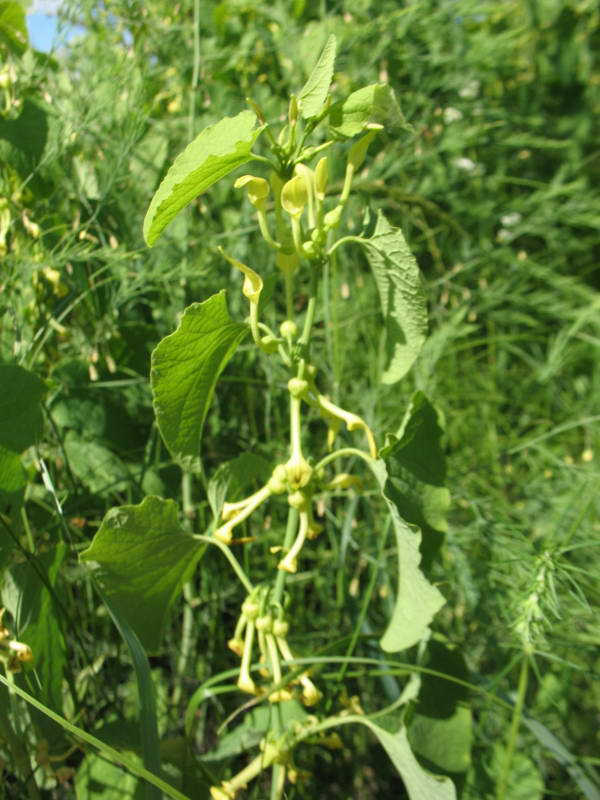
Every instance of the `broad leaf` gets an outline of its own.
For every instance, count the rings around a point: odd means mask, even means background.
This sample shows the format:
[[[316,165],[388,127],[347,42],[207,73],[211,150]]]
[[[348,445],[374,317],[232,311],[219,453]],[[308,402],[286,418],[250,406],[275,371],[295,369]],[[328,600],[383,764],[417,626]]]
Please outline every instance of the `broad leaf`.
[[[151,247],[164,229],[185,206],[212,185],[238,167],[252,160],[251,149],[263,128],[256,128],[256,117],[252,111],[244,111],[234,117],[227,117],[203,130],[174,161],[153,197],[145,217],[143,231],[146,243]]]
[[[416,260],[410,251],[401,230],[390,225],[380,211],[372,237],[363,240],[368,261],[373,271],[381,302],[386,332],[386,362],[382,382],[391,385],[401,379],[410,369],[417,357],[427,335],[427,308]]]
[[[39,438],[42,430],[42,415],[40,403],[45,391],[45,386],[42,380],[28,370],[16,365],[0,365],[0,444],[7,449],[18,453],[22,452]]]
[[[173,458],[185,469],[192,471],[200,471],[199,451],[203,425],[219,375],[248,331],[247,325],[233,321],[228,314],[224,291],[201,303],[196,303],[186,308],[177,331],[162,340],[152,354],[151,384],[158,427]]]
[[[80,559],[89,562],[102,594],[107,597],[116,615],[127,622],[147,650],[153,651],[159,648],[171,605],[179,594],[184,583],[192,573],[204,547],[181,528],[177,516],[177,504],[173,501],[149,496],[141,504],[114,508],[108,511],[90,546],[80,554]]]
[[[443,431],[439,423],[438,412],[421,391],[413,396],[400,430],[396,435],[388,436],[385,446],[379,454],[386,462],[388,473],[387,490],[390,498],[400,510],[402,516],[407,522],[419,526],[424,537],[424,548],[426,553],[433,555],[440,545],[447,527],[446,515],[450,504],[450,492],[444,487],[446,467],[442,441]]]
[[[126,466],[118,456],[106,447],[94,441],[81,437],[73,431],[69,431],[64,440],[65,451],[69,460],[69,464],[72,471],[93,494],[105,495],[125,490],[132,480]]]
[[[0,2],[0,41],[3,41],[10,46],[13,51],[19,54],[23,53],[27,46],[28,42],[28,38],[26,21],[24,9],[19,2]]]
[[[26,475],[21,463],[20,454],[37,440],[41,434],[43,423],[41,408],[41,400],[45,392],[45,384],[36,375],[17,365],[0,365],[0,493],[10,494],[19,490],[26,483]]]
[[[347,724],[356,723],[364,725],[369,728],[386,751],[401,777],[404,783],[409,800],[456,800],[456,793],[454,785],[450,779],[436,776],[424,770],[414,756],[409,743],[405,726],[394,732],[389,731],[376,724],[367,717],[355,716],[350,716],[340,720],[337,724]]]
[[[471,761],[472,729],[472,721],[470,709],[464,706],[458,706],[449,718],[434,718],[419,714],[415,714],[411,722],[409,733],[410,742],[414,751],[429,764],[442,772],[456,774],[467,771]]]
[[[398,508],[390,496],[389,478],[385,461],[380,458],[370,466],[378,482],[391,515],[397,544],[398,564],[398,584],[394,612],[380,644],[386,652],[396,652],[412,646],[423,638],[433,617],[444,604],[445,600],[439,590],[427,581],[420,568],[421,555],[420,550],[421,535],[418,530],[410,528],[400,515]]]
[[[28,178],[33,171],[37,168],[42,158],[47,143],[49,126],[46,112],[42,106],[29,98],[25,98],[20,115],[14,119],[0,119],[0,159],[5,160],[15,168],[23,179]]]
[[[299,94],[298,102],[299,110],[305,119],[316,117],[323,109],[328,93],[331,84],[336,53],[336,39],[334,35],[330,35],[319,58],[306,83]]]
[[[329,115],[329,123],[331,132],[335,136],[343,138],[351,138],[361,133],[372,123],[382,126],[392,132],[396,129],[402,127],[408,127],[397,102],[394,91],[386,84],[373,84],[353,92],[346,100],[337,103],[332,106]]]

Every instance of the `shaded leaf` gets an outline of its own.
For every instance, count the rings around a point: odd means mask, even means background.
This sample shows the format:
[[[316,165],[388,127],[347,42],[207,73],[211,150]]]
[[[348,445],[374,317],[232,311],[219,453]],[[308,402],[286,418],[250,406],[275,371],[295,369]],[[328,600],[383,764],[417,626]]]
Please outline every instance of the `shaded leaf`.
[[[390,225],[380,211],[372,237],[363,240],[367,259],[373,271],[380,298],[386,333],[385,353],[386,360],[382,383],[393,384],[402,378],[410,369],[417,357],[427,335],[427,310],[418,267],[415,259],[409,249],[401,230]]]
[[[420,568],[421,555],[419,548],[421,537],[420,531],[410,528],[400,515],[398,508],[391,498],[387,468],[385,461],[380,459],[371,463],[371,468],[377,480],[391,515],[397,544],[398,566],[398,585],[394,611],[380,644],[386,652],[396,652],[407,648],[419,642],[425,634],[432,619],[445,602],[444,598],[437,588],[428,582]]]
[[[344,719],[339,720],[338,724],[345,724],[356,723],[364,725],[372,731],[386,751],[401,777],[403,781],[410,800],[455,800],[456,796],[454,785],[450,779],[443,777],[437,777],[423,769],[413,754],[408,739],[406,730],[403,726],[395,732],[387,730],[366,717],[356,716],[350,716]]]
[[[346,138],[354,137],[364,131],[370,123],[381,125],[391,131],[401,127],[408,127],[397,102],[393,89],[386,84],[373,84],[353,92],[346,100],[338,102],[331,107],[329,115],[329,123],[331,132],[337,137]]]
[[[435,768],[445,773],[451,773],[455,774],[465,772],[469,767],[471,761],[472,731],[472,722],[471,711],[467,707],[458,705],[451,716],[444,718],[431,717],[417,713],[413,716],[409,729],[409,739],[413,750]]]
[[[129,624],[146,649],[152,651],[159,648],[171,605],[179,594],[184,583],[192,573],[202,552],[202,545],[182,529],[178,520],[176,502],[151,496],[145,498],[141,504],[114,508],[108,511],[90,546],[80,554],[80,559],[89,563],[101,592],[108,600],[116,615]]]
[[[233,321],[228,314],[224,291],[201,303],[196,303],[186,308],[177,331],[162,340],[152,354],[151,384],[158,427],[173,458],[186,470],[200,471],[199,451],[203,425],[219,375],[248,331],[247,325]]]
[[[31,372],[17,365],[0,365],[0,445],[15,452],[20,453],[33,444],[41,435],[42,427],[42,415],[40,402],[45,392],[45,385],[41,379]]]
[[[256,128],[256,117],[252,111],[244,111],[234,117],[226,117],[215,124],[204,129],[175,160],[154,195],[145,217],[143,231],[146,243],[151,247],[166,226],[187,204],[227,174],[252,159],[251,149],[263,128]]]
[[[0,156],[7,160],[18,172],[24,180],[36,169],[42,158],[45,149],[48,136],[48,122],[47,115],[42,106],[26,97],[20,115],[15,119],[0,120]]]
[[[444,484],[446,471],[445,456],[442,446],[443,431],[440,425],[438,412],[421,391],[413,395],[400,429],[396,435],[388,435],[385,446],[379,454],[386,462],[388,474],[387,490],[390,498],[396,505],[407,522],[419,526],[424,537],[425,550],[429,554],[438,548],[447,529],[447,513],[450,503],[450,494]]]
[[[103,494],[125,490],[130,483],[130,479],[127,468],[118,456],[106,447],[98,443],[79,436],[70,430],[64,440],[64,447],[72,471],[92,493]]]
[[[223,504],[226,499],[234,502],[243,498],[244,493],[248,493],[249,488],[258,478],[263,484],[268,479],[272,466],[264,457],[254,453],[244,453],[236,458],[221,464],[210,479],[207,489],[207,498],[214,516],[219,520]]]
[[[336,53],[336,38],[330,34],[317,62],[304,86],[300,92],[298,99],[299,110],[305,119],[316,117],[323,109],[328,93],[331,84]]]

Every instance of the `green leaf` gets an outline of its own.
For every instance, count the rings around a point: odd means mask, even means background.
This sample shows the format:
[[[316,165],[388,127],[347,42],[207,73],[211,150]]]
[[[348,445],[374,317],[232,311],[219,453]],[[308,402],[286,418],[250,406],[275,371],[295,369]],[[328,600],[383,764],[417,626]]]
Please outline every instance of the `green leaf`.
[[[523,752],[515,751],[512,756],[511,767],[506,787],[505,800],[542,800],[546,795],[544,780],[537,765],[529,755]],[[498,776],[502,773],[506,757],[506,750],[503,744],[496,744],[493,750],[492,762],[490,766],[490,771],[494,776]]]
[[[259,479],[263,484],[268,478],[273,467],[265,458],[257,454],[247,452],[227,462],[221,463],[209,481],[207,489],[207,498],[212,511],[216,519],[220,518],[223,505],[226,499],[234,502],[241,499],[244,495],[250,493],[249,488]]]
[[[37,441],[42,432],[43,424],[41,401],[46,389],[43,381],[34,374],[19,366],[13,365],[0,365],[0,493],[12,495],[26,484],[26,474],[21,464],[20,454]]]
[[[153,651],[159,648],[170,608],[185,582],[192,573],[204,547],[181,528],[177,515],[177,504],[173,501],[150,496],[145,498],[141,504],[114,508],[108,511],[90,546],[80,554],[80,559],[89,562],[101,592],[108,600],[116,615],[128,623],[147,650]]]
[[[332,80],[334,64],[336,55],[336,39],[335,35],[330,35],[317,62],[299,95],[298,102],[299,109],[305,120],[318,116],[324,106]]]
[[[0,493],[11,494],[17,491],[27,484],[27,474],[22,465],[20,455],[5,448],[0,445]]]
[[[427,309],[417,263],[410,251],[401,230],[390,225],[380,211],[372,237],[363,240],[368,260],[374,275],[380,297],[386,332],[386,362],[382,382],[386,384],[394,384],[408,372],[415,361],[426,338],[427,330]]]
[[[72,471],[92,493],[103,495],[125,490],[129,484],[131,480],[126,466],[117,455],[103,445],[79,436],[70,430],[64,440],[65,451]]]
[[[445,773],[457,774],[468,770],[471,761],[472,725],[471,711],[466,707],[458,705],[450,717],[444,718],[436,718],[416,713],[412,718],[409,730],[409,737],[413,750],[435,768]]]
[[[256,116],[248,109],[233,117],[227,117],[203,130],[174,161],[153,197],[144,220],[143,233],[147,246],[152,246],[167,225],[187,204],[227,174],[252,159],[251,149],[263,128],[256,128]]]
[[[128,772],[122,766],[109,762],[101,755],[94,753],[88,753],[82,761],[77,770],[74,783],[77,800],[141,800],[140,790],[143,784],[137,776]],[[142,763],[140,758],[134,754],[128,754],[128,759],[141,767]]]
[[[394,732],[389,731],[381,727],[368,718],[359,716],[351,716],[335,722],[337,724],[345,724],[358,723],[366,726],[373,732],[385,750],[403,780],[409,800],[456,800],[456,792],[452,782],[449,778],[435,776],[422,768],[412,752],[404,725]]]
[[[25,98],[20,115],[14,119],[0,120],[0,158],[9,162],[18,172],[24,180],[37,168],[42,158],[48,138],[48,117],[43,107],[29,98]]]
[[[428,551],[437,550],[447,529],[447,513],[450,503],[450,493],[444,485],[446,469],[444,452],[442,446],[443,431],[440,425],[438,412],[422,392],[417,392],[413,396],[398,434],[387,436],[386,445],[379,453],[386,463],[388,474],[387,490],[390,498],[398,508],[406,521],[419,527],[425,539],[424,545]]]
[[[337,103],[332,106],[329,115],[329,122],[331,133],[335,136],[343,138],[351,138],[363,132],[369,124],[375,123],[382,126],[392,132],[397,129],[408,127],[400,109],[393,90],[386,84],[373,84],[353,92],[346,100]]]
[[[410,528],[400,515],[398,508],[391,497],[387,467],[384,460],[380,459],[371,463],[371,468],[378,482],[391,515],[397,544],[398,564],[398,584],[394,612],[380,643],[385,652],[396,652],[412,646],[423,638],[433,617],[446,601],[437,588],[428,582],[420,568],[421,555],[419,550],[421,535],[419,531]]]
[[[202,429],[218,378],[224,368],[248,330],[246,325],[233,321],[228,314],[224,290],[201,303],[196,303],[186,308],[177,331],[162,340],[152,354],[151,383],[154,407],[160,432],[173,458],[186,470],[197,471],[201,469],[199,454]]]
[[[20,453],[33,444],[41,436],[43,422],[40,402],[45,392],[45,383],[34,374],[19,366],[13,365],[0,365],[0,445],[15,452]]]
[[[0,2],[0,41],[4,41],[15,53],[20,54],[24,52],[28,43],[28,38],[25,14],[24,10],[20,3],[16,2]]]
[[[139,703],[139,728],[144,767],[158,776],[161,772],[161,763],[155,693],[148,658],[138,637],[125,618],[119,612],[112,602],[100,592],[101,597],[129,650],[134,665]],[[162,794],[157,787],[147,784],[144,788],[144,800],[161,800]]]

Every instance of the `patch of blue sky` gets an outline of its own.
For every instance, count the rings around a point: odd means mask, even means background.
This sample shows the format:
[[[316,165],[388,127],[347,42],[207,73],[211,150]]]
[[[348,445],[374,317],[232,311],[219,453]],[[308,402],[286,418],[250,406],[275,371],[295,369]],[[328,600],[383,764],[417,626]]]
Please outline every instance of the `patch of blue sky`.
[[[28,8],[27,19],[27,26],[32,47],[43,52],[49,52],[70,39],[82,30],[75,26],[62,26],[59,34],[57,14],[61,5],[61,0],[34,0]]]

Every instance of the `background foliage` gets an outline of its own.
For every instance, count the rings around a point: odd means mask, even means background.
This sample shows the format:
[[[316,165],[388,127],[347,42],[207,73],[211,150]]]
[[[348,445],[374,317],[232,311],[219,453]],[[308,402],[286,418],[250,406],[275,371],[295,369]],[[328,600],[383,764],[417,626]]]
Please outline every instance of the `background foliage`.
[[[267,257],[250,211],[226,180],[199,199],[151,251],[142,244],[142,218],[161,175],[194,132],[243,107],[249,95],[271,120],[283,112],[289,92],[298,89],[330,32],[341,49],[334,78],[340,97],[370,81],[388,81],[396,91],[409,127],[400,137],[380,136],[361,175],[350,219],[358,227],[366,200],[402,228],[425,276],[430,310],[430,337],[416,366],[402,385],[379,390],[383,353],[376,294],[361,253],[345,250],[327,280],[327,317],[320,321],[318,344],[330,362],[329,392],[346,398],[376,431],[396,428],[413,389],[422,389],[443,409],[452,506],[440,562],[431,573],[449,602],[436,619],[427,667],[468,681],[481,691],[453,690],[440,677],[425,677],[412,743],[427,765],[453,773],[464,798],[494,797],[523,662],[531,663],[525,690],[525,712],[507,798],[600,797],[598,708],[600,665],[598,517],[599,245],[600,14],[592,0],[409,2],[202,2],[82,2],[69,6],[64,16],[83,25],[86,34],[50,57],[29,49],[14,2],[0,5],[0,381],[13,381],[15,365],[33,371],[44,383],[39,443],[12,436],[14,420],[7,411],[0,425],[0,559],[3,601],[12,629],[40,655],[16,680],[43,703],[115,747],[135,748],[137,697],[130,658],[78,560],[110,505],[140,502],[145,492],[179,498],[181,480],[154,427],[147,379],[151,349],[174,328],[182,307],[221,288],[224,275],[219,243],[251,265]],[[190,696],[203,681],[234,666],[225,647],[240,599],[224,563],[207,555],[170,624],[164,646],[151,660],[167,778],[201,798],[206,769],[219,776],[248,744],[257,722],[247,716],[243,735],[228,732],[216,753],[216,722],[236,706],[226,694],[206,701],[187,741],[181,723]],[[292,585],[314,649],[339,634],[341,655],[352,632],[360,634],[356,654],[379,658],[375,643],[391,603],[394,552],[379,547],[386,511],[357,496],[327,518],[327,535],[309,570],[296,576]],[[270,459],[285,438],[285,414],[277,393],[284,376],[264,370],[244,344],[228,367],[205,425],[204,466],[207,475],[244,452]],[[108,786],[125,773],[77,747],[60,728],[2,691],[1,703],[21,720],[17,733],[44,797],[73,797],[73,774],[78,798],[113,797]],[[348,729],[342,751],[305,756],[313,779],[290,790],[290,797],[312,797],[317,785],[334,797],[373,798],[399,788],[392,769],[366,733]],[[367,710],[398,690],[394,676],[366,680],[358,670],[350,675]],[[4,795],[16,799],[29,790],[8,749],[3,711],[0,746],[5,760]],[[435,727],[453,726],[460,753],[435,752]],[[192,488],[198,531],[211,519],[205,490],[200,481]],[[254,546],[254,560],[268,552],[269,534],[282,520],[264,518],[265,537]],[[366,617],[359,612],[368,585],[376,597]],[[246,314],[234,292],[228,302],[234,319]]]

